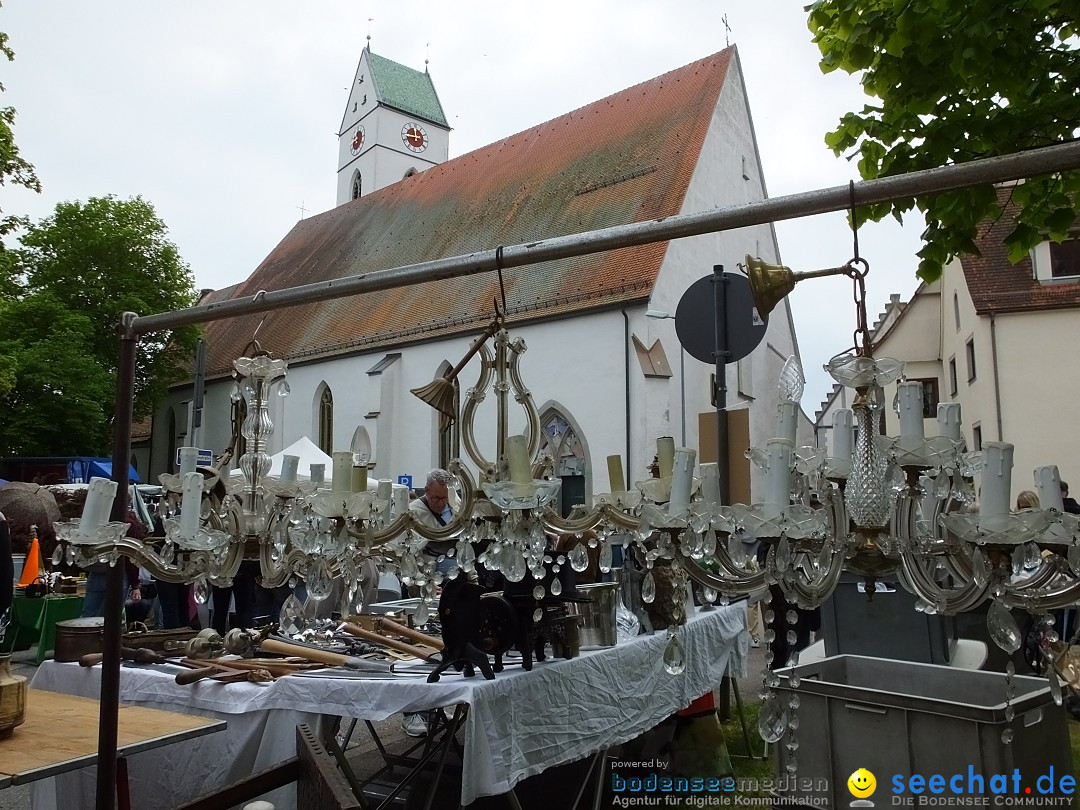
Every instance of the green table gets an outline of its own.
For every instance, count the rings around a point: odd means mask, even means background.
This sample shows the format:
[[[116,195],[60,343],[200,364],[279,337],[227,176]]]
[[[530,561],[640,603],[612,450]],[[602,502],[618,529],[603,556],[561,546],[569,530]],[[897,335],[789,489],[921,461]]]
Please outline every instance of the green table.
[[[42,663],[55,646],[55,627],[58,622],[80,617],[83,606],[83,597],[57,594],[36,598],[15,596],[11,610],[11,621],[4,643],[5,651],[28,648],[34,641],[38,644],[36,658],[38,664]]]

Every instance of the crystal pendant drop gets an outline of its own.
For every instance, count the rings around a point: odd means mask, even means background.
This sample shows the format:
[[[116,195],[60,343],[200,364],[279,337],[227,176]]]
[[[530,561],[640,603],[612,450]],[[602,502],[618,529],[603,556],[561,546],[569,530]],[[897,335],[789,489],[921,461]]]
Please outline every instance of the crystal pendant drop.
[[[328,564],[325,558],[320,556],[316,558],[305,578],[306,585],[309,598],[318,601],[325,599],[330,595],[333,589],[333,583]]]
[[[550,589],[552,596],[559,596],[562,592],[562,584],[560,579],[556,576],[551,582]]]
[[[1016,622],[1007,608],[1000,601],[995,600],[990,607],[987,614],[987,627],[991,637],[998,647],[1010,654],[1016,652],[1021,647],[1021,634]]]
[[[205,577],[200,577],[195,581],[193,593],[196,603],[201,604],[206,604],[209,598],[210,592],[210,587]]]
[[[641,596],[643,603],[650,604],[655,600],[656,591],[655,582],[651,568],[643,578],[641,585]]]
[[[1069,566],[1075,574],[1080,574],[1080,546],[1072,545],[1068,548],[1067,555],[1067,559]]]
[[[288,636],[294,636],[302,632],[305,626],[304,611],[303,606],[294,594],[290,594],[283,604],[279,616],[279,627],[282,634]]]
[[[569,557],[572,569],[577,572],[583,572],[588,566],[588,554],[587,550],[583,544],[579,543],[569,552]]]
[[[278,396],[283,398],[288,396],[291,392],[291,388],[289,382],[283,378],[277,389]]]
[[[64,561],[64,544],[58,543],[53,552],[51,559],[53,565],[58,566]]]
[[[504,558],[503,576],[510,582],[518,582],[522,580],[526,573],[526,562],[521,552],[515,549],[508,548]]]
[[[413,615],[414,624],[421,626],[428,623],[430,611],[428,600],[422,598]]]
[[[607,573],[611,570],[612,564],[612,548],[611,543],[605,540],[601,545],[598,563],[598,566],[601,573]]]
[[[532,594],[534,598],[539,601],[544,598],[546,592],[543,585],[537,584],[533,589]]]
[[[533,621],[536,623],[540,622],[543,616],[543,611],[541,608],[537,607],[534,611],[532,615]]]
[[[1008,745],[1012,742],[1014,737],[1014,733],[1011,728],[1007,728],[1002,731],[1001,735],[1001,739],[1003,744]]]
[[[670,675],[677,675],[682,673],[685,669],[685,652],[677,634],[671,634],[663,653],[664,668]]]
[[[787,729],[787,718],[785,709],[778,695],[773,692],[762,703],[758,719],[758,730],[762,739],[771,744],[777,743],[783,736]]]

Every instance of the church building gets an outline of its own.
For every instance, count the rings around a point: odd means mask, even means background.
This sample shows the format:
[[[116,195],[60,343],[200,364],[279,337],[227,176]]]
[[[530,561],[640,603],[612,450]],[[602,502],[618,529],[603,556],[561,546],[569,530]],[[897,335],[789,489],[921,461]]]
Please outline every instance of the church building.
[[[699,460],[715,460],[715,410],[710,400],[714,367],[682,351],[672,318],[687,288],[719,266],[737,272],[747,253],[778,265],[780,258],[773,226],[766,224],[503,270],[424,283],[205,324],[208,362],[199,446],[221,453],[230,441],[231,362],[258,347],[288,362],[289,397],[272,397],[270,454],[305,436],[328,452],[350,450],[369,463],[371,477],[422,484],[427,471],[462,455],[460,428],[409,392],[453,368],[491,321],[497,301],[511,338],[525,340],[519,371],[541,414],[542,448],[551,453],[563,483],[563,508],[609,490],[605,458],[621,454],[629,483],[645,479],[660,435],[699,451]],[[731,47],[466,154],[449,158],[450,127],[430,75],[376,55],[363,49],[340,126],[336,208],[298,222],[244,283],[208,294],[205,303],[345,278],[493,248],[764,200],[767,194],[737,48]],[[786,299],[769,316],[765,337],[749,357],[726,365],[733,468],[733,498],[749,499],[763,473],[748,467],[742,455],[748,444],[763,446],[775,431],[778,374],[787,358],[799,352]],[[175,448],[189,443],[192,383],[175,386],[155,417],[147,448],[138,450],[139,473],[150,477],[174,468]],[[476,439],[490,459],[496,441],[493,395],[480,408]],[[455,380],[461,399],[478,378],[481,360],[474,356]],[[524,429],[524,416],[510,399],[510,434]]]

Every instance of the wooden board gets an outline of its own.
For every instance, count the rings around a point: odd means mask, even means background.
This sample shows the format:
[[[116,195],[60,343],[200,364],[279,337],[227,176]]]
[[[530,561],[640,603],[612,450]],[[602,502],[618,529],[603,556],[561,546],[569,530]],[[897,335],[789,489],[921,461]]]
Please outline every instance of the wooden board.
[[[26,721],[14,730],[12,736],[0,742],[0,785],[9,777],[11,784],[21,784],[94,764],[97,758],[100,704],[97,700],[30,688],[27,699]],[[225,721],[136,706],[120,706],[118,714],[118,756],[124,756],[226,729]]]

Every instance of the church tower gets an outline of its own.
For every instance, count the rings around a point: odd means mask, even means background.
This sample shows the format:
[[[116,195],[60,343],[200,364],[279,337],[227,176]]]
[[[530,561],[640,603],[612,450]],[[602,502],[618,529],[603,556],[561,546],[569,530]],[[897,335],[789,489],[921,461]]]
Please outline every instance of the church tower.
[[[337,205],[343,204],[447,160],[450,128],[428,71],[420,72],[374,54],[367,44],[361,55],[339,131],[339,152],[337,188]]]

